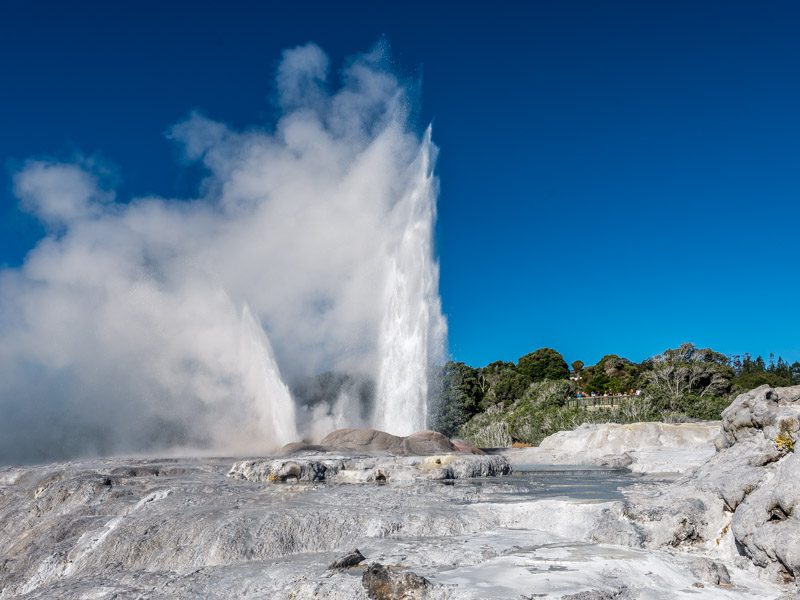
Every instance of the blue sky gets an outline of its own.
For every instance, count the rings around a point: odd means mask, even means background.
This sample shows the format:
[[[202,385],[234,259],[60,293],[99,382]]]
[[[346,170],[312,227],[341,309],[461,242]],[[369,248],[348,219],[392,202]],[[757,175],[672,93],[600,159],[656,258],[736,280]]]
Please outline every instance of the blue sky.
[[[556,347],[568,358],[593,362],[608,352],[638,360],[687,340],[728,353],[778,354],[800,360],[800,278],[798,274],[800,215],[800,5],[793,2],[626,2],[432,3],[270,3],[70,3],[6,2],[0,10],[0,265],[17,266],[43,232],[32,218],[18,211],[10,177],[29,157],[95,155],[112,164],[122,198],[151,193],[190,197],[203,173],[185,165],[163,132],[193,109],[240,127],[274,118],[270,79],[281,50],[313,40],[338,64],[386,36],[397,70],[417,87],[420,96],[419,127],[433,122],[441,187],[437,233],[443,304],[449,321],[451,355],[474,365],[517,357],[540,346]]]

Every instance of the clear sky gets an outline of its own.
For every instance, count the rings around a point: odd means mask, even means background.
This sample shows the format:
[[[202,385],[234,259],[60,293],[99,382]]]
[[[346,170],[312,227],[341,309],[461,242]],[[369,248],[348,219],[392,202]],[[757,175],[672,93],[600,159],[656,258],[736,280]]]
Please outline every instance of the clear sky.
[[[43,232],[32,218],[18,211],[11,190],[11,176],[28,157],[72,158],[78,153],[101,157],[115,166],[122,198],[154,193],[166,196],[192,196],[202,172],[182,164],[163,132],[193,109],[239,127],[272,119],[271,81],[280,50],[313,40],[338,64],[386,36],[397,70],[420,89],[419,126],[433,122],[441,187],[437,241],[441,264],[441,289],[453,358],[478,366],[497,359],[513,360],[536,347],[550,346],[589,364],[609,352],[639,360],[687,340],[728,353],[778,354],[800,360],[800,109],[800,4],[791,1],[755,2],[376,2],[10,2],[0,5],[0,265],[17,266]]]

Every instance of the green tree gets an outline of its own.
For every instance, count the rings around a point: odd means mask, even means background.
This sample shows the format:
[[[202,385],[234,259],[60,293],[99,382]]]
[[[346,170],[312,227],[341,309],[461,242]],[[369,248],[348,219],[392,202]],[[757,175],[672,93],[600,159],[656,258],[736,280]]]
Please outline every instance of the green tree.
[[[796,361],[789,366],[790,371],[790,375],[792,384],[796,385],[800,384],[800,361]]]
[[[498,379],[493,388],[495,402],[501,403],[507,405],[522,397],[526,390],[530,384],[530,380],[525,376],[515,370],[506,370]]]
[[[573,373],[575,377],[580,378],[582,373],[585,366],[584,362],[580,360],[574,360],[571,365]]]
[[[675,349],[669,349],[647,361],[647,369],[643,375],[648,395],[670,411],[685,411],[688,403],[698,398],[715,397],[725,397],[730,392],[734,373],[725,356],[710,349],[701,349],[687,343]]]
[[[477,370],[461,362],[454,362],[450,361],[444,365],[441,374],[441,385],[435,403],[436,413],[433,423],[433,428],[445,435],[453,436],[463,424],[478,412],[482,396]]]
[[[569,376],[569,369],[567,364],[562,355],[558,352],[549,348],[541,348],[520,358],[517,364],[517,371],[525,376],[532,382],[536,382],[546,380],[556,380],[567,379]]]
[[[600,359],[597,364],[590,368],[584,387],[586,391],[602,393],[608,392],[617,393],[623,393],[636,387],[640,369],[638,365],[627,359],[614,354],[609,354]]]

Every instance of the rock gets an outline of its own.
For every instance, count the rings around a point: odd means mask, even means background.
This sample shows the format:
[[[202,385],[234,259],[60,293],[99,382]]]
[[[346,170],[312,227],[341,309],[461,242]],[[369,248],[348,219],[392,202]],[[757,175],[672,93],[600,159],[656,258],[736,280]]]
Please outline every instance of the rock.
[[[708,583],[715,585],[729,585],[731,582],[728,570],[722,562],[703,557],[699,557],[690,561],[688,566],[690,570],[701,582]]]
[[[338,456],[331,454],[296,456],[291,459],[269,459],[240,461],[232,465],[227,477],[263,483],[313,483],[317,482],[346,483],[410,483],[420,481],[447,480],[504,475],[511,474],[511,468],[505,457],[468,454],[449,454],[426,456]]]
[[[438,432],[430,431],[421,431],[413,434],[404,438],[401,444],[401,454],[407,456],[421,456],[441,454],[451,452],[455,452],[456,448],[447,437]]]
[[[432,586],[428,580],[410,571],[398,571],[377,563],[371,563],[363,575],[362,584],[369,598],[373,600],[420,600],[426,597],[426,592]]]
[[[654,496],[630,494],[626,515],[646,531],[646,544],[650,546],[700,546],[716,551],[726,543],[730,544],[730,553],[745,556],[754,564],[785,580],[794,581],[800,574],[800,457],[793,451],[800,427],[800,386],[777,388],[762,386],[739,396],[723,413],[720,433],[715,441],[717,452],[706,462]],[[719,583],[725,583],[725,575],[715,566],[709,577],[713,584],[719,574]],[[707,575],[710,568],[701,567],[701,571]]]
[[[463,440],[457,439],[452,439],[451,442],[455,450],[460,453],[467,454],[475,454],[482,455],[486,453],[484,451],[474,446]]]
[[[306,453],[316,453],[325,452],[326,450],[323,446],[304,442],[293,442],[285,445],[278,451],[278,456],[285,457]]]
[[[627,519],[623,519],[611,509],[605,509],[598,519],[595,526],[590,533],[590,539],[595,542],[600,543],[619,545],[641,548],[644,546],[645,536],[644,532],[633,522]]]
[[[700,465],[714,455],[715,450],[714,441],[720,430],[719,422],[675,424],[658,423],[606,424],[586,424],[574,430],[559,432],[546,438],[536,447],[503,450],[504,454],[512,464],[580,464],[626,468],[642,473],[684,473]]]
[[[328,451],[354,451],[374,453],[380,453],[399,454],[403,438],[378,430],[362,428],[363,429],[346,428],[333,431],[323,438],[320,445]]]
[[[614,454],[602,456],[594,461],[596,465],[614,468],[628,468],[634,461],[631,455],[627,452],[622,454]]]
[[[627,588],[622,588],[612,591],[592,590],[571,594],[561,596],[561,600],[630,600],[635,597],[632,596]]]
[[[374,454],[383,453],[398,456],[421,456],[459,452],[446,436],[434,431],[426,431],[418,432],[406,437],[400,437],[378,430],[363,428],[361,429],[341,429],[330,433],[321,442],[320,446],[328,451],[337,452],[345,451]]]
[[[353,551],[337,559],[327,567],[330,570],[350,568],[359,564],[366,559],[358,549],[354,549]]]

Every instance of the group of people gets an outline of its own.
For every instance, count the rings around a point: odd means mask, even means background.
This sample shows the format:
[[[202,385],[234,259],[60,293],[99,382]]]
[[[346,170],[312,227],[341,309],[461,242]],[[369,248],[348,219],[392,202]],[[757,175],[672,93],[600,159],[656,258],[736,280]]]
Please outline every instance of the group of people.
[[[625,392],[606,392],[601,394],[597,392],[593,391],[591,393],[585,392],[578,392],[575,397],[576,399],[603,397],[604,398],[631,397],[629,396],[640,396],[642,392],[639,388],[635,390],[629,390]]]

